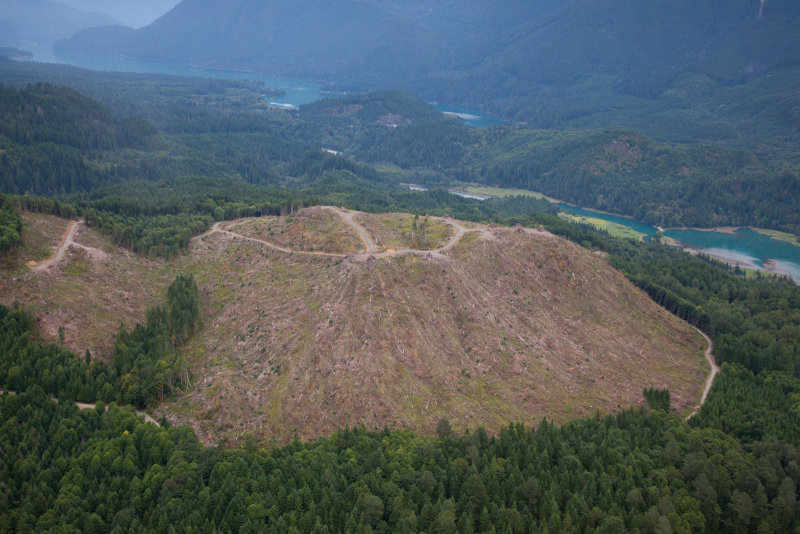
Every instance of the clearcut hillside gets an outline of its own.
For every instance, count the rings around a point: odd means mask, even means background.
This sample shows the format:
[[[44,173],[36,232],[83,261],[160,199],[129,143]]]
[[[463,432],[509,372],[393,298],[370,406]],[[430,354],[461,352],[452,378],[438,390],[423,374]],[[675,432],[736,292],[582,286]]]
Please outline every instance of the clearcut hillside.
[[[25,214],[25,244],[4,265],[3,304],[18,302],[37,312],[42,334],[58,342],[58,326],[65,326],[65,343],[80,354],[89,346],[97,357],[108,358],[116,324],[142,321],[145,308],[161,302],[168,282],[178,273],[194,274],[201,294],[201,320],[196,334],[183,346],[194,384],[154,410],[174,423],[188,423],[206,443],[238,443],[249,434],[265,442],[285,443],[296,434],[302,439],[323,436],[342,426],[411,428],[430,436],[441,418],[447,418],[456,430],[485,426],[490,432],[511,421],[532,423],[544,417],[559,421],[641,404],[644,387],[670,388],[675,410],[686,414],[698,401],[707,370],[703,357],[704,341],[691,327],[659,307],[608,265],[604,257],[540,230],[480,226],[447,219],[399,214],[373,215],[322,207],[305,209],[292,215],[224,222],[193,241],[188,254],[170,262],[140,260],[113,246],[91,228],[82,227],[64,258],[45,273],[33,273],[24,262],[44,259],[66,229],[66,221]]]

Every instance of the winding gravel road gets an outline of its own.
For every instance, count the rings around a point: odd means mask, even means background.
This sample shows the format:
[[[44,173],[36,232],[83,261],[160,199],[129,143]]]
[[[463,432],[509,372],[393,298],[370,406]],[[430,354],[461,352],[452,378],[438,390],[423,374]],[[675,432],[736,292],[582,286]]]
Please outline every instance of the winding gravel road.
[[[367,254],[374,254],[376,251],[376,247],[368,233],[364,227],[353,220],[354,215],[359,212],[353,211],[345,212],[335,208],[327,208],[341,217],[345,223],[349,224],[358,234],[365,246]]]
[[[39,273],[46,272],[52,266],[61,261],[69,248],[73,244],[75,235],[80,225],[83,224],[83,221],[70,221],[68,228],[64,235],[58,248],[53,256],[49,259],[39,263],[30,263],[28,264],[34,272]]]
[[[710,337],[699,329],[695,328],[703,337],[707,343],[707,347],[705,353],[705,358],[711,368],[711,372],[707,379],[699,404],[695,408],[693,412],[686,418],[687,421],[697,414],[705,402],[717,375],[720,371],[720,367],[716,363],[713,353],[713,342]]]

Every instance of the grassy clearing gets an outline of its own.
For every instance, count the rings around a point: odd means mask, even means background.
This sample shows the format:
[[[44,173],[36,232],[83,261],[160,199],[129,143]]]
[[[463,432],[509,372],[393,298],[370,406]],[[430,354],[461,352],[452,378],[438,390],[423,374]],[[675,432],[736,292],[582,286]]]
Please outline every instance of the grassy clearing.
[[[506,188],[483,186],[471,186],[463,188],[470,193],[485,195],[489,195],[495,197],[524,196],[540,199],[545,199],[551,202],[558,202],[560,201],[546,196],[540,193],[524,189]]]
[[[777,278],[783,276],[783,275],[759,269],[740,267],[741,270],[744,271],[746,278],[750,279],[763,278]]]
[[[791,233],[773,230],[751,227],[752,230],[758,233],[769,236],[776,239],[790,243],[794,245],[800,246],[800,236],[797,236]]]
[[[607,231],[611,236],[637,240],[641,240],[646,234],[637,232],[629,227],[613,222],[598,218],[581,216],[563,212],[558,215],[564,218],[579,223],[589,224],[601,230]]]
[[[339,216],[327,209],[307,208],[295,214],[283,217],[269,217],[246,219],[227,226],[227,228],[239,234],[269,242],[285,248],[303,251],[314,251],[344,254],[361,252],[363,246],[357,234]]]
[[[450,225],[426,216],[418,216],[403,214],[375,215],[363,213],[359,213],[354,220],[364,226],[373,239],[379,251],[391,249],[410,249],[431,250],[439,248],[445,245],[455,232]]]

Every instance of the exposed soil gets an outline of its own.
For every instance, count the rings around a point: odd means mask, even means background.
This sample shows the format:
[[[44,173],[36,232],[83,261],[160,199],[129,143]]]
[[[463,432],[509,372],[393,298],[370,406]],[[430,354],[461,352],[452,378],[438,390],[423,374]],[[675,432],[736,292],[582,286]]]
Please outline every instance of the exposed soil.
[[[63,259],[64,255],[69,247],[73,242],[74,235],[78,227],[79,223],[78,221],[70,221],[59,243],[59,245],[50,258],[39,261],[30,261],[27,263],[28,267],[35,272],[42,273],[49,271],[50,267],[56,264]]]

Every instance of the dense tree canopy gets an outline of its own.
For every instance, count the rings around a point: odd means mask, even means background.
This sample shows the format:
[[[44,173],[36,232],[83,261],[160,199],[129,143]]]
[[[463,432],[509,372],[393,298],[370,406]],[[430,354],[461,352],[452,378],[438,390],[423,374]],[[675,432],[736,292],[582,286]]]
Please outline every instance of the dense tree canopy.
[[[20,235],[22,231],[22,223],[17,208],[7,196],[0,194],[0,253],[7,251],[16,245],[20,240]]]

